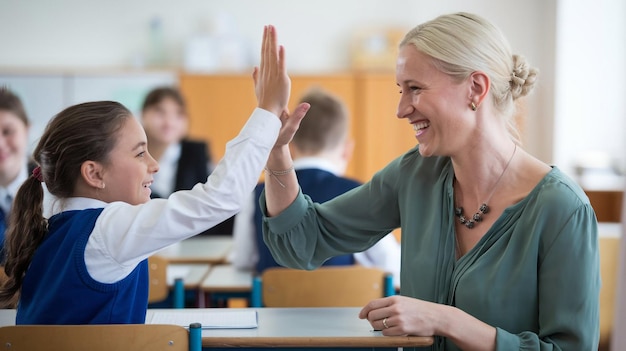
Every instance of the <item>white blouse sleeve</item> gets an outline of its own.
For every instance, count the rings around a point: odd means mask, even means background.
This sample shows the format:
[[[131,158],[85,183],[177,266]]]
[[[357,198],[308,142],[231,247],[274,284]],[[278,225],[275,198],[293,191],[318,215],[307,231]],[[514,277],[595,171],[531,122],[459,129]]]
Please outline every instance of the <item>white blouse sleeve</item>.
[[[144,204],[133,206],[123,202],[108,203],[96,223],[85,250],[85,261],[90,275],[99,282],[112,283],[125,278],[136,266],[139,262],[163,248],[199,233],[216,225],[239,212],[245,201],[249,201],[250,194],[256,185],[270,152],[277,138],[281,125],[280,120],[270,112],[257,108],[253,113],[237,137],[227,143],[225,154],[204,184],[198,184],[191,190],[174,192],[168,199],[153,199]]]

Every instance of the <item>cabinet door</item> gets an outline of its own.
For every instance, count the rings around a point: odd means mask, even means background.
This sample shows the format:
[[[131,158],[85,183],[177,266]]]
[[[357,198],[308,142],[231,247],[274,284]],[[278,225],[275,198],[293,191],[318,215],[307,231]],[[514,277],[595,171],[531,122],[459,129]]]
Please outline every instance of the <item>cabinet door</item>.
[[[348,112],[350,122],[350,138],[355,142],[354,129],[359,121],[355,114],[354,102],[355,100],[354,79],[351,74],[335,74],[331,75],[304,75],[292,76],[292,92],[290,100],[290,110],[295,109],[299,100],[308,90],[316,87],[320,88],[337,97],[343,102]],[[356,166],[358,162],[355,149],[355,153],[348,165],[346,171],[346,176],[354,179],[363,180],[357,173]],[[354,149],[358,148],[357,144]]]
[[[379,170],[383,168],[391,161],[417,145],[413,129],[407,121],[396,117],[397,106],[399,99],[399,89],[396,84],[393,73],[385,74],[366,73],[357,75],[355,79],[358,94],[355,103],[355,112],[359,120],[355,127],[356,148],[355,157],[357,174],[361,180],[368,180]]]
[[[196,138],[210,142],[212,156],[216,162],[224,155],[226,143],[235,137],[245,123],[252,111],[257,105],[252,78],[247,75],[182,75],[180,79],[182,91],[187,101],[190,119],[190,137]],[[352,75],[337,75],[319,76],[292,76],[292,91],[290,101],[290,110],[294,109],[302,95],[310,88],[318,86],[343,100],[349,113],[353,114],[352,102],[354,101],[353,80]],[[352,165],[348,166],[347,175],[355,176]]]
[[[245,123],[257,104],[254,91],[254,85],[251,76],[237,75],[181,75],[180,80],[180,88],[187,102],[190,121],[190,129],[189,136],[196,139],[204,140],[210,144],[211,153],[214,163],[220,160],[225,151],[226,143],[236,136]]]

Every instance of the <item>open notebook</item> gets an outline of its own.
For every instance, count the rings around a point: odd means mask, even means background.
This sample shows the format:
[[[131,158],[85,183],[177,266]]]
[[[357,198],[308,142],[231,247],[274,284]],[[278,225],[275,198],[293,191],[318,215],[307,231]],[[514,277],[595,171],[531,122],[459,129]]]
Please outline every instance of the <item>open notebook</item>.
[[[187,327],[193,323],[200,323],[203,329],[240,329],[257,328],[258,326],[256,310],[217,309],[214,310],[192,311],[185,310],[181,311],[171,310],[173,311],[156,311],[152,314],[152,318],[147,322],[150,324],[172,324]]]

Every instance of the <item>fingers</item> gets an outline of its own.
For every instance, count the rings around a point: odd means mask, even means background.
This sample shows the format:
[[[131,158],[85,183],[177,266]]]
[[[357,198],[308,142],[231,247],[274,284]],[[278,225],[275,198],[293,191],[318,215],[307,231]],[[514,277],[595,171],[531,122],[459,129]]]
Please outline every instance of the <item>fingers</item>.
[[[294,112],[289,117],[292,121],[290,122],[295,123],[296,123],[298,127],[303,119],[310,108],[310,104],[308,103],[300,103],[296,108]]]
[[[392,304],[392,300],[388,297],[382,298],[371,300],[367,305],[363,307],[359,314],[359,318],[363,319],[368,318],[371,322],[370,314],[381,309],[389,306]],[[382,319],[384,316],[380,317],[374,319]]]
[[[255,86],[257,85],[258,81],[258,75],[259,69],[258,67],[254,67],[252,75],[253,81]]]
[[[277,42],[277,32],[272,24],[264,27],[261,54],[261,59],[259,67],[253,73],[253,77],[255,84],[255,90],[258,106],[275,114],[279,117],[284,109],[286,110],[289,99],[291,87],[291,81],[286,71],[285,54],[285,49]]]

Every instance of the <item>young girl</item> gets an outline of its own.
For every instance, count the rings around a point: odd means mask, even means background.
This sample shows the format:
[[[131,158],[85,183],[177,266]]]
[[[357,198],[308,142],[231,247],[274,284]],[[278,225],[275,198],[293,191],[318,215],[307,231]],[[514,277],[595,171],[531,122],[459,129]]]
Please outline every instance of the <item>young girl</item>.
[[[67,108],[50,121],[33,154],[38,166],[18,191],[7,239],[6,272],[9,278],[0,291],[0,302],[7,303],[19,293],[16,324],[83,324],[144,323],[147,305],[148,289],[147,257],[166,246],[194,235],[220,222],[236,213],[254,187],[270,152],[276,140],[290,140],[309,105],[300,105],[291,117],[286,112],[290,89],[290,80],[286,73],[283,47],[277,47],[275,29],[269,25],[264,31],[260,67],[253,72],[258,105],[237,137],[228,143],[226,154],[206,183],[197,185],[192,190],[175,192],[167,199],[150,199],[150,186],[159,166],[147,150],[147,138],[139,122],[120,104],[108,101],[84,103]],[[42,211],[44,195],[42,181],[55,198],[48,210],[52,215],[46,220]]]
[[[206,181],[212,167],[211,156],[208,143],[200,140],[194,140],[187,137],[190,122],[187,112],[186,102],[182,94],[177,88],[170,86],[163,86],[152,89],[146,96],[143,103],[140,119],[148,140],[148,151],[159,162],[160,168],[151,187],[151,198],[166,198],[174,191],[191,189],[195,184]],[[200,234],[206,235],[217,234],[232,234],[234,218],[232,217]]]

